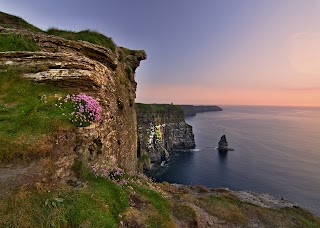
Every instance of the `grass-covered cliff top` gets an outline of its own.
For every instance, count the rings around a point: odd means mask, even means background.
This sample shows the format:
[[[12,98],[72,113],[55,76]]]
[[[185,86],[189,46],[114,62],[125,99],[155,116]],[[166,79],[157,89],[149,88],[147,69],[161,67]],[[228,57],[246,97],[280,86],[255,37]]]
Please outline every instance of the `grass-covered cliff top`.
[[[136,103],[136,110],[138,118],[159,118],[163,119],[163,123],[170,121],[173,122],[179,122],[184,120],[184,116],[183,111],[179,106],[171,104],[150,104]]]
[[[7,28],[26,29],[37,32],[41,32],[65,38],[71,40],[80,40],[85,41],[105,47],[111,49],[114,53],[116,46],[112,39],[96,31],[90,30],[83,30],[78,32],[67,30],[62,30],[55,28],[51,28],[46,31],[44,31],[30,24],[21,18],[13,15],[7,14],[3,12],[0,12],[0,26]],[[0,51],[10,50],[10,48],[5,49],[3,46]]]
[[[66,30],[62,30],[55,28],[50,28],[46,33],[50,35],[53,35],[62,37],[71,40],[81,40],[85,41],[102,46],[110,49],[115,52],[116,46],[112,39],[96,31],[90,30],[84,30],[77,32]]]

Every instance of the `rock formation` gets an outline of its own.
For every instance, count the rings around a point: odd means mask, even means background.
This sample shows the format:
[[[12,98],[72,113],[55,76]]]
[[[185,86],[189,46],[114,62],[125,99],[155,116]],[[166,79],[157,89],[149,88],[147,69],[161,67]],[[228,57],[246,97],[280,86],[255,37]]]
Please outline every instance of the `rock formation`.
[[[17,67],[21,66],[35,68],[37,72],[24,74],[25,77],[35,82],[52,84],[58,87],[66,87],[76,93],[85,93],[98,100],[102,108],[102,122],[83,128],[78,128],[69,132],[61,132],[51,146],[51,150],[55,157],[54,166],[56,171],[53,178],[59,180],[66,180],[72,175],[71,168],[77,160],[89,167],[93,166],[108,170],[118,167],[124,168],[128,173],[132,174],[136,173],[137,159],[137,123],[134,102],[136,95],[136,83],[134,79],[135,70],[139,65],[140,61],[146,59],[146,53],[142,51],[133,51],[119,46],[114,50],[84,41],[78,41],[68,40],[63,38],[29,30],[0,27],[0,35],[11,34],[23,36],[33,40],[40,46],[41,50],[33,52],[21,51],[14,51],[0,52],[0,67],[4,68],[8,66]]]
[[[219,145],[218,150],[222,152],[226,152],[229,151],[228,144],[227,139],[226,141],[226,137],[227,136],[223,135],[220,140],[219,143]]]
[[[146,154],[149,158],[151,163],[158,163],[166,159],[172,151],[177,150],[195,148],[194,136],[192,131],[192,127],[185,122],[183,112],[180,107],[174,105],[140,104],[136,104],[138,127],[139,149],[138,153],[141,158]]]

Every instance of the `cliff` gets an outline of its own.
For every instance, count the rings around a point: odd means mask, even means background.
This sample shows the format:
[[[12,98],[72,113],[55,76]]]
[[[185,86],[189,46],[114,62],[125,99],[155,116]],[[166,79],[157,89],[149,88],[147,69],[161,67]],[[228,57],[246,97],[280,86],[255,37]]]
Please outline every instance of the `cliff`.
[[[175,150],[195,148],[194,136],[192,131],[192,127],[185,122],[183,112],[179,106],[166,104],[141,104],[137,103],[136,107],[138,126],[138,154],[140,158],[148,156],[151,163],[157,163],[167,159],[168,156]]]
[[[185,116],[195,116],[196,114],[196,113],[212,111],[222,111],[222,110],[219,106],[211,105],[179,105],[182,109],[184,113]]]
[[[135,71],[141,60],[146,59],[146,53],[142,51],[136,51],[116,46],[111,39],[100,34],[89,30],[77,33],[68,31],[50,30],[60,36],[50,35],[37,29],[32,29],[21,19],[1,13],[0,18],[0,36],[1,50],[0,54],[1,82],[0,103],[2,123],[0,132],[1,136],[0,144],[4,146],[0,151],[1,163],[8,164],[18,160],[17,158],[36,160],[40,167],[36,172],[40,175],[51,172],[51,179],[69,181],[74,175],[72,168],[77,162],[89,167],[94,167],[99,170],[112,170],[116,167],[120,167],[130,174],[135,174],[137,166],[137,122],[134,102],[136,95]],[[20,109],[24,112],[24,107],[35,100],[39,101],[36,105],[32,106],[28,112],[38,118],[44,118],[45,113],[52,115],[58,110],[54,105],[54,100],[61,95],[63,100],[65,94],[85,94],[90,96],[101,105],[101,121],[93,123],[86,127],[75,127],[70,123],[53,126],[51,132],[45,132],[45,128],[50,128],[51,118],[46,118],[46,122],[28,120],[12,134],[9,118],[14,115],[16,109]],[[30,81],[20,86],[21,96],[12,98],[12,94],[7,85],[17,86],[26,80]],[[30,92],[42,85],[47,87],[40,94]],[[85,41],[87,36],[89,39],[96,38],[98,44]],[[9,78],[20,77],[14,84]],[[27,119],[32,117],[27,114],[18,118]],[[27,99],[30,95],[30,100],[19,103],[19,99]],[[55,120],[60,122],[60,117],[54,115]],[[50,172],[47,165],[40,165],[50,162]],[[102,41],[108,41],[107,45],[101,45]],[[16,117],[11,121],[17,121]]]
[[[0,12],[0,212],[0,227],[274,227],[320,227],[320,219],[294,204],[267,195],[243,192],[235,192],[225,189],[209,189],[199,186],[171,185],[167,183],[155,183],[142,175],[136,175],[137,161],[137,150],[140,161],[144,157],[148,157],[147,148],[155,162],[160,158],[162,152],[194,146],[192,128],[184,122],[183,112],[179,107],[171,105],[134,105],[136,85],[134,80],[135,70],[146,55],[143,51],[135,51],[116,46],[110,38],[96,32],[90,31],[73,32],[54,29],[44,32],[19,18]],[[87,103],[76,104],[80,107],[70,107],[72,111],[82,112],[83,105],[91,106],[99,103],[99,117],[92,123],[84,126],[72,123],[68,107],[63,105],[71,94],[80,94],[87,99]],[[138,113],[138,126],[136,108]]]

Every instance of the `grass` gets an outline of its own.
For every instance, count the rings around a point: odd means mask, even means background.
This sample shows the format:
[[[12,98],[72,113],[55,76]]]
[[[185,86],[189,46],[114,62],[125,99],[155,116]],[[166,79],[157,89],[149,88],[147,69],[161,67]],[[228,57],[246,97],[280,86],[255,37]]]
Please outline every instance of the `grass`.
[[[319,227],[320,219],[301,208],[284,208],[279,210],[264,208],[243,202],[227,193],[220,193],[216,195],[191,195],[168,184],[155,184],[143,178],[126,176],[120,182],[112,181],[100,177],[96,177],[78,163],[75,168],[81,180],[87,184],[81,188],[75,188],[64,185],[59,185],[49,191],[45,186],[41,188],[23,187],[17,189],[7,197],[0,197],[0,227],[120,227],[123,221],[125,227],[166,227],[170,228],[175,227],[174,218],[184,227],[197,227],[203,223],[200,216],[194,207],[200,207],[210,215],[219,219],[218,223],[231,227],[247,227],[250,221],[266,227]],[[154,189],[158,186],[166,187],[173,197],[167,198]]]
[[[252,220],[259,221],[267,227],[319,227],[320,223],[320,219],[308,212],[303,209],[299,208],[283,208],[278,210],[274,209],[265,208],[243,202],[229,194],[221,194],[217,196],[211,196],[200,198],[197,204],[203,208],[206,212],[223,220],[227,221],[228,224],[232,224],[238,226],[244,226],[248,223],[249,219]]]
[[[172,209],[172,212],[175,218],[176,218],[184,223],[183,225],[190,228],[195,227],[195,228],[198,227],[198,220],[197,216],[195,212],[190,206],[180,203],[176,203]]]
[[[26,21],[19,17],[13,15],[7,14],[3,12],[0,12],[0,26],[8,28],[17,28],[21,29],[21,28],[30,30],[38,32],[42,32],[42,30],[26,22]]]
[[[64,97],[68,92],[64,89],[58,88],[52,85],[38,84],[25,79],[20,75],[25,71],[21,69],[10,69],[0,71],[0,162],[7,162],[18,159],[27,160],[45,155],[50,148],[50,143],[55,133],[61,130],[69,129],[73,126],[69,122],[66,116],[63,116],[61,111],[55,105],[57,101],[55,94]]]
[[[47,34],[52,35],[58,36],[71,40],[81,40],[85,41],[102,46],[110,49],[114,52],[116,50],[116,46],[112,39],[96,31],[89,30],[85,30],[77,32],[65,30],[61,30],[54,28],[50,28],[47,32]]]
[[[138,216],[136,224],[140,227],[175,227],[173,222],[173,218],[171,214],[171,210],[172,206],[171,202],[167,199],[166,199],[159,193],[151,189],[147,186],[143,186],[133,183],[129,185],[132,186],[135,191],[135,197],[134,195],[135,201],[140,202],[137,204],[142,204],[142,206],[137,206],[140,207],[140,213],[135,213],[139,215]],[[127,225],[128,224],[132,223],[132,221],[127,221]],[[129,213],[131,212],[133,211],[129,211]]]
[[[182,110],[179,106],[171,104],[152,104],[136,103],[135,105],[137,114],[145,114],[153,116],[163,115],[165,114],[172,115],[179,120],[182,121],[184,120],[184,115]]]
[[[97,178],[90,174],[86,179],[87,183],[87,187],[81,189],[77,189],[66,186],[49,191],[39,192],[34,189],[29,189],[21,188],[9,197],[0,199],[0,227],[112,227],[118,227],[120,219],[119,214],[124,213],[128,206],[128,197],[126,192],[120,187],[110,181],[100,177]]]
[[[64,185],[60,185],[49,191],[45,187],[41,188],[28,188],[22,187],[11,193],[10,197],[0,198],[0,227],[112,227],[119,227],[120,221],[124,221],[125,224],[129,224],[128,217],[136,215],[140,225],[139,227],[174,227],[171,212],[171,206],[170,202],[148,186],[149,181],[141,180],[137,177],[127,177],[125,184],[120,184],[100,177],[96,177],[87,170],[85,172],[81,164],[77,164],[75,168],[81,175],[81,180],[87,184],[82,188],[74,188]],[[144,208],[138,208],[130,207],[132,197],[139,200],[145,204]],[[132,192],[132,188],[127,186],[133,186],[135,193]]]
[[[0,52],[11,51],[38,51],[41,49],[40,48],[36,43],[36,42],[31,39],[28,38],[20,35],[4,34],[0,34]]]
[[[247,224],[247,218],[239,206],[237,201],[232,198],[228,196],[207,196],[209,197],[200,199],[199,204],[210,214],[218,217],[219,218],[234,224],[240,225],[244,225]]]

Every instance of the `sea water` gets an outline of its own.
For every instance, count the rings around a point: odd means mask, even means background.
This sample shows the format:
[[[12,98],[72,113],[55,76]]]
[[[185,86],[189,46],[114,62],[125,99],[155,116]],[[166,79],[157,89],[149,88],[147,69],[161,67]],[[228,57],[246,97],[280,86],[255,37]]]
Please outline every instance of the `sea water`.
[[[226,187],[235,190],[245,190],[273,194],[294,202],[320,216],[320,108],[290,107],[230,106],[225,106],[221,112],[211,112],[199,113],[195,116],[186,118],[186,122],[193,126],[196,144],[196,149],[182,152],[175,152],[167,165],[157,170],[153,176],[157,181],[167,181],[171,183],[177,183],[191,185],[202,185],[215,188]],[[216,149],[220,137],[225,134],[230,148],[235,149],[226,153],[219,153]]]

